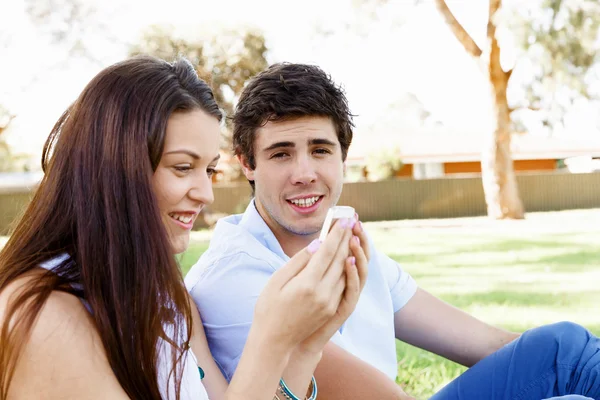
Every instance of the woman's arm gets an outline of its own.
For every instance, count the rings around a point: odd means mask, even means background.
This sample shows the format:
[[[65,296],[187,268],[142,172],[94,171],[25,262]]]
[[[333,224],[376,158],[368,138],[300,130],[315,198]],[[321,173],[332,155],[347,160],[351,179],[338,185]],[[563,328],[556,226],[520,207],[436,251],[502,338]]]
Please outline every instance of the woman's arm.
[[[304,393],[311,377],[322,358],[324,349],[334,334],[353,311],[366,281],[368,273],[368,240],[360,224],[356,224],[353,228],[353,237],[349,243],[350,252],[355,258],[346,260],[345,273],[345,283],[344,294],[340,302],[335,316],[322,326],[314,333],[301,342],[296,348],[284,373],[284,378],[288,385],[298,389],[294,393]]]
[[[250,335],[244,356],[249,361],[244,361],[244,364],[250,364],[255,371],[266,371],[266,374],[250,374],[246,376],[251,380],[263,378],[264,382],[254,383],[258,387],[267,387],[273,382],[278,382],[281,372],[285,368],[283,378],[294,393],[306,393],[313,373],[320,359],[320,353],[314,354],[298,351],[288,354],[289,349],[283,348],[276,349],[268,343],[261,343],[261,335],[253,330]],[[190,342],[192,350],[196,356],[199,365],[205,372],[203,383],[211,400],[220,400],[225,398],[228,386],[226,381],[211,355],[199,314],[193,301],[191,302],[193,322],[192,338]],[[249,382],[240,382],[239,385],[245,387],[244,391],[250,393]],[[277,392],[272,390],[273,395]]]
[[[320,360],[322,349],[339,327],[353,311],[367,276],[368,260],[358,240],[353,239],[353,233],[363,237],[358,226],[353,231],[350,226],[337,225],[319,249],[310,246],[297,254],[283,267],[274,274],[258,299],[255,309],[255,317],[236,371],[228,388],[210,353],[200,318],[195,305],[191,302],[194,321],[192,347],[206,375],[204,383],[211,398],[217,400],[224,397],[229,400],[246,399],[272,399],[278,392],[279,381],[282,376],[291,391],[300,398],[311,395],[307,392],[315,369]]]
[[[96,400],[108,398],[119,400],[128,398],[113,373],[108,361],[100,338],[89,314],[80,301],[75,296],[60,292],[52,292],[33,325],[31,333],[21,350],[7,398],[16,399],[60,399],[75,398],[85,400]],[[28,278],[22,278],[9,285],[0,295],[0,322],[4,320],[4,315],[9,299],[23,287]],[[18,312],[13,321],[21,317]]]
[[[204,329],[202,323],[198,310],[191,296],[189,300],[192,313],[192,336],[190,340],[190,345],[192,350],[198,361],[198,365],[205,373],[205,377],[203,383],[211,400],[219,400],[224,399],[228,384],[217,365],[210,352]]]
[[[227,393],[227,400],[272,398],[277,391],[279,379],[282,375],[287,385],[298,398],[305,398],[310,381],[325,345],[354,309],[367,277],[368,261],[360,242],[353,235],[361,229],[357,226],[353,231],[354,224],[342,224],[338,222],[318,250],[311,246],[301,251],[274,274],[258,299],[255,309],[255,317],[241,358]]]

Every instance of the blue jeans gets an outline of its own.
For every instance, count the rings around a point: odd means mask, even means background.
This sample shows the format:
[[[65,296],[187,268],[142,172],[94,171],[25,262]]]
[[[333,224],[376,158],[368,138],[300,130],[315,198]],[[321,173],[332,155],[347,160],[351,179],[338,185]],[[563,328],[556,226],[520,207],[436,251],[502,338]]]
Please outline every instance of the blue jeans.
[[[533,400],[548,399],[559,395],[559,400],[569,400],[592,398],[600,400],[600,339],[594,336],[583,327],[569,322],[561,322],[527,331],[519,338],[479,362],[445,387],[430,399],[435,400]]]

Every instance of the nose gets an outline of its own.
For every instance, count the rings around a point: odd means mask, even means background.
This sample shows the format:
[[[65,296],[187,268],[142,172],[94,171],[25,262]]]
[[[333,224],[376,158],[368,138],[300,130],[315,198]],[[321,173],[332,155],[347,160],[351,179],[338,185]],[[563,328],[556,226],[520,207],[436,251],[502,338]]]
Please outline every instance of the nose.
[[[291,177],[293,184],[300,185],[306,185],[315,182],[317,179],[317,172],[316,167],[312,161],[310,157],[305,156],[303,157],[297,157],[296,162],[294,165]]]
[[[194,179],[194,185],[189,189],[188,195],[191,199],[204,205],[211,205],[214,201],[214,196],[212,184],[212,179],[205,173],[200,173],[198,178]]]

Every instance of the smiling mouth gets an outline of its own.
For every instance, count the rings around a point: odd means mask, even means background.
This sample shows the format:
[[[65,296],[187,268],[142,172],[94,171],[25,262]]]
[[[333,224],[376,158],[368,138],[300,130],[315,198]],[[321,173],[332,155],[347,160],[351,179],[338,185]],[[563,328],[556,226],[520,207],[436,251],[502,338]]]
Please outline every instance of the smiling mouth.
[[[323,196],[313,196],[315,197],[304,198],[302,199],[286,200],[290,203],[298,207],[303,208],[308,208],[312,206],[318,202]]]
[[[194,216],[192,215],[187,214],[169,213],[168,215],[173,219],[180,222],[184,224],[188,224],[192,222]]]

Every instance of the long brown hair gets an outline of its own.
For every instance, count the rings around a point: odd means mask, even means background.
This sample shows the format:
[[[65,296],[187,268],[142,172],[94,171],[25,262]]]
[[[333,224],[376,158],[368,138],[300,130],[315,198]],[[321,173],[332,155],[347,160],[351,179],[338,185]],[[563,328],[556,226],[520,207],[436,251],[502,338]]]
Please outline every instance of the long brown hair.
[[[36,268],[42,263],[65,254],[70,256],[53,270],[34,280],[8,307],[0,332],[0,399],[6,399],[19,354],[28,338],[33,324],[43,305],[54,289],[82,296],[89,305],[112,370],[126,393],[132,398],[161,399],[157,378],[158,342],[160,337],[172,344],[173,376],[178,399],[181,380],[180,360],[189,343],[191,315],[183,280],[157,207],[151,183],[151,177],[159,162],[163,150],[167,120],[173,112],[200,108],[221,121],[222,115],[208,85],[197,77],[191,64],[184,59],[171,63],[146,56],[140,56],[113,65],[100,72],[56,123],[44,147],[42,165],[45,174],[26,211],[0,254],[0,291],[17,278]],[[167,325],[172,332],[187,333],[182,343],[164,332]],[[18,313],[19,317],[12,327],[8,324]]]

